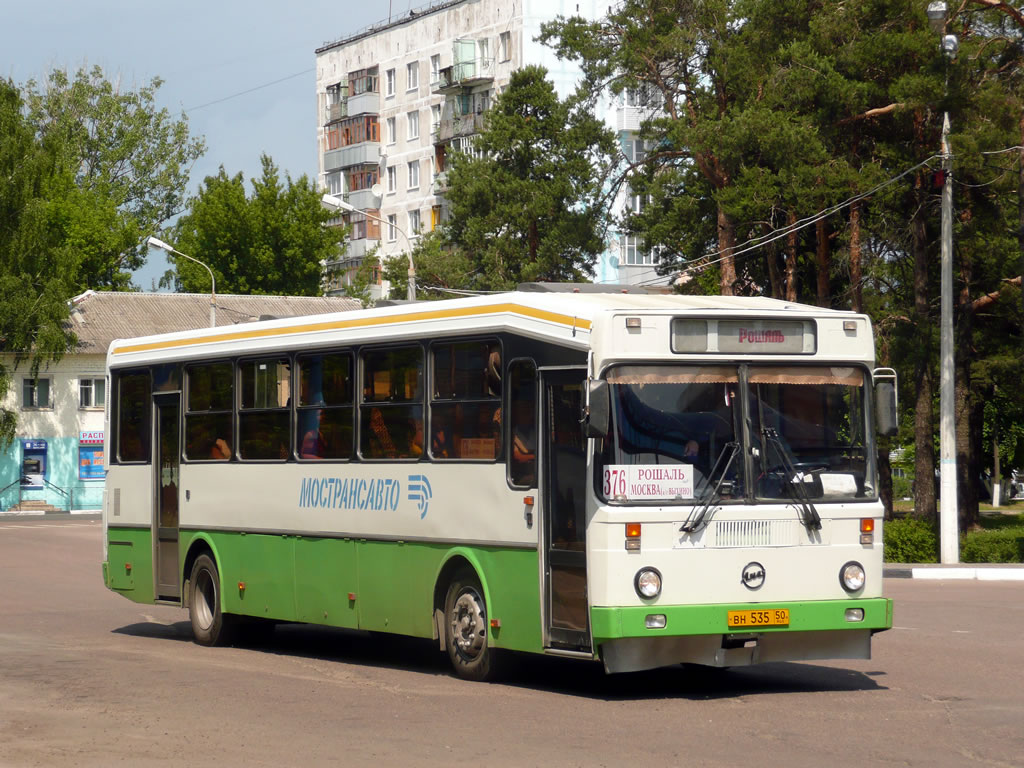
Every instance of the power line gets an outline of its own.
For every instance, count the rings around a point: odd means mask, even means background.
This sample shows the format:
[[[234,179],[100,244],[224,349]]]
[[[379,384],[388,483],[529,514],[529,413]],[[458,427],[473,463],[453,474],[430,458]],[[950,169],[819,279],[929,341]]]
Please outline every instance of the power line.
[[[310,68],[245,90],[183,110],[189,113],[251,93],[307,74],[313,73],[316,69]]]

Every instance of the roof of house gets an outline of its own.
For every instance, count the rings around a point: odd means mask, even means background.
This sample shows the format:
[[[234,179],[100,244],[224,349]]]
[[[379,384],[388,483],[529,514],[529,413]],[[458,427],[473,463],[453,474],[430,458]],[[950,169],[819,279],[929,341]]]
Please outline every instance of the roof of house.
[[[112,340],[204,328],[210,327],[210,294],[103,292],[88,291],[71,300],[70,323],[79,341],[75,353],[105,354]],[[242,295],[218,295],[216,299],[216,326],[223,327],[265,319],[313,315],[361,309],[359,300],[343,297],[317,297]]]

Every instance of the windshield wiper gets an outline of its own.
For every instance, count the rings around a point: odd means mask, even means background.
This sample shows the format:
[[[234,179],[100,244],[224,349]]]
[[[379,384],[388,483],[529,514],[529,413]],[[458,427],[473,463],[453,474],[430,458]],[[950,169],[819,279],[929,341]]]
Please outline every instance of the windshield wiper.
[[[693,533],[700,528],[709,510],[720,497],[719,493],[733,461],[739,450],[739,442],[728,442],[723,447],[710,473],[704,481],[704,488],[698,500],[700,504],[692,509],[690,514],[680,529],[681,532]],[[723,462],[725,462],[716,482],[712,485],[712,481]]]
[[[820,530],[822,526],[820,516],[811,501],[803,482],[804,473],[797,471],[792,462],[785,447],[779,438],[777,430],[770,427],[763,427],[762,434],[767,444],[773,446],[778,454],[784,471],[786,487],[790,488],[801,514],[802,523],[810,530]]]

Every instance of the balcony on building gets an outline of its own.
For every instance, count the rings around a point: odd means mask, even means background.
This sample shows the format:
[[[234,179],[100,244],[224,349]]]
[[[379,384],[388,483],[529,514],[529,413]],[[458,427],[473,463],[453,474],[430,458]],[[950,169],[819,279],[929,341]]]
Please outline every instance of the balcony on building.
[[[323,123],[325,126],[331,123],[339,121],[348,116],[348,83],[346,79],[341,82],[328,86],[326,90],[326,100]]]
[[[380,103],[378,70],[377,66],[350,72],[348,76],[348,112],[351,116],[363,113],[369,113],[374,114],[379,113]]]
[[[355,166],[379,163],[381,151],[378,116],[374,114],[359,114],[326,126],[324,130],[324,163],[323,167],[325,172]]]
[[[436,80],[431,83],[431,91],[435,94],[445,95],[466,88],[472,88],[492,83],[495,76],[495,61],[493,57],[478,54],[475,41],[456,41],[454,64],[440,69]],[[460,47],[464,44],[468,47]]]
[[[440,121],[434,143],[444,143],[458,137],[470,136],[482,132],[484,125],[484,112],[475,112],[468,114],[454,116]]]
[[[445,194],[448,188],[447,177],[447,171],[436,174],[433,181],[431,191],[433,195],[441,195]]]

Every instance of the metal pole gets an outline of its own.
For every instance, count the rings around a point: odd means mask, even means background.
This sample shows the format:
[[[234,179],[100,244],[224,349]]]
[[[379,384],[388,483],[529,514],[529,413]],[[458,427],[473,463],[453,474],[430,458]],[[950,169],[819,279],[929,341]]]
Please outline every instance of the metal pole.
[[[940,560],[944,565],[959,562],[958,517],[954,399],[954,374],[952,248],[952,163],[948,137],[950,129],[949,115],[947,111],[943,116],[942,137],[942,163],[944,178],[941,207],[941,248],[940,403]]]

